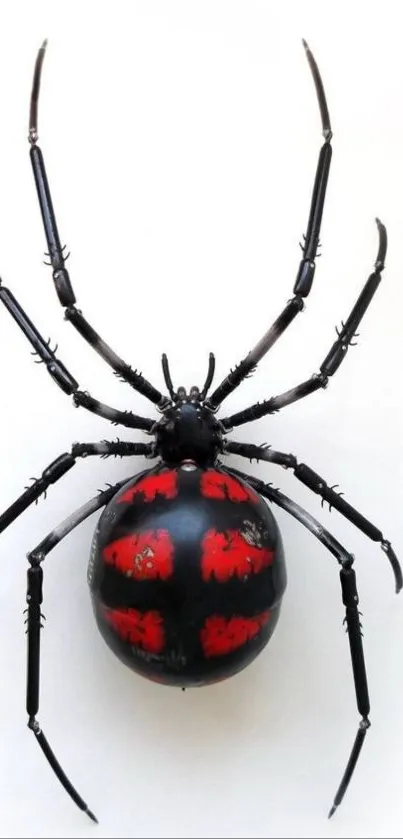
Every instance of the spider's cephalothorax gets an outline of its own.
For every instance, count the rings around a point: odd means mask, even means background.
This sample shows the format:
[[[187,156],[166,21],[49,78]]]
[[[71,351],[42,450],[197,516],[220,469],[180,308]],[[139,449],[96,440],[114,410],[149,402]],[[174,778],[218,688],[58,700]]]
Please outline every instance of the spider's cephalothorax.
[[[291,514],[322,543],[338,562],[358,710],[361,717],[349,761],[329,814],[340,804],[348,786],[369,726],[369,699],[353,556],[308,512],[270,484],[225,465],[220,459],[232,454],[289,468],[298,480],[346,518],[371,540],[380,544],[393,570],[397,592],[403,584],[401,567],[391,545],[380,530],[335,491],[318,473],[291,454],[226,438],[233,428],[269,415],[325,387],[344,360],[366,310],[381,281],[387,249],[386,227],[377,219],[379,246],[374,269],[316,373],[300,384],[227,417],[217,418],[222,403],[247,377],[302,310],[313,284],[326,189],[332,155],[330,119],[321,78],[311,51],[303,42],[317,93],[324,140],[319,155],[307,227],[291,299],[258,343],[207,397],[213,378],[215,361],[211,353],[205,387],[174,390],[165,354],[161,360],[168,397],[119,357],[98,334],[77,307],[58,230],[42,152],[38,144],[37,117],[41,72],[47,42],[38,53],[32,89],[29,129],[30,154],[57,295],[65,311],[65,317],[121,379],[156,406],[161,413],[158,420],[115,409],[80,388],[77,381],[35,327],[11,291],[0,284],[0,300],[14,318],[55,383],[79,406],[119,426],[146,432],[152,442],[115,442],[77,443],[53,461],[24,493],[0,516],[0,533],[83,457],[118,455],[122,457],[144,456],[158,460],[156,466],[104,490],[59,525],[28,554],[27,622],[28,650],[27,708],[28,724],[61,783],[77,805],[95,820],[94,816],[61,769],[36,718],[39,707],[40,645],[43,562],[48,553],[86,517],[105,506],[93,539],[88,576],[97,623],[107,643],[126,664],[152,680],[179,686],[208,684],[238,672],[255,658],[270,638],[277,621],[286,581],[281,535],[265,499]]]
[[[174,397],[174,402],[163,409],[163,416],[153,429],[156,439],[156,451],[164,462],[171,465],[176,465],[188,460],[193,462],[200,466],[212,465],[223,448],[223,430],[210,408],[206,406],[197,387],[192,387],[188,396],[184,387],[180,387]]]

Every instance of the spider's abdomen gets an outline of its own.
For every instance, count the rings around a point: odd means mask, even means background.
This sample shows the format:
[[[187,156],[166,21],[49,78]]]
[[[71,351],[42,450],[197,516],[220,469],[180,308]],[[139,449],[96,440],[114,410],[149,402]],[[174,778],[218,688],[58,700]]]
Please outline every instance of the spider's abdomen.
[[[89,568],[89,581],[98,625],[106,642],[125,664],[150,679],[171,685],[186,686],[207,684],[235,674],[252,661],[267,643],[276,625],[286,581],[282,542],[276,522],[265,502],[244,482],[216,468],[204,469],[186,463],[172,470],[161,466],[132,478],[109,503],[101,517],[94,538]]]

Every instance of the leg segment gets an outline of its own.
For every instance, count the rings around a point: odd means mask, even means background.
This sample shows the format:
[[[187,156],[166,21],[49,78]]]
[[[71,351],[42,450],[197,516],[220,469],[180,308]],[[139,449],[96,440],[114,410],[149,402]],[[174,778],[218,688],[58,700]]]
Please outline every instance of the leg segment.
[[[358,609],[359,599],[356,584],[356,576],[352,567],[341,567],[340,576],[343,601],[346,611],[345,621],[347,626],[355,687],[357,705],[361,718],[357,733],[346,769],[329,813],[329,819],[342,801],[355,768],[370,722],[368,718],[370,707],[361,629],[360,616]]]
[[[325,141],[320,151],[313,191],[307,229],[302,248],[302,256],[293,290],[294,295],[272,326],[249,354],[232,370],[211,395],[208,404],[213,410],[217,409],[224,399],[248,376],[253,372],[259,362],[304,307],[304,300],[308,295],[312,287],[316,265],[315,261],[317,254],[326,191],[332,153],[331,141],[332,135],[328,110],[322,82],[317,65],[305,41],[304,44],[307,57],[314,80],[322,121],[322,130]]]
[[[143,430],[150,431],[154,424],[153,420],[137,416],[130,412],[119,411],[96,400],[87,393],[79,390],[79,384],[60,360],[56,357],[55,352],[50,348],[49,343],[45,341],[10,290],[2,285],[0,279],[0,299],[29,341],[34,350],[34,354],[38,356],[40,362],[44,363],[47,370],[51,377],[61,389],[65,393],[73,396],[74,403],[77,407],[81,406],[106,419],[111,420],[114,424]]]
[[[162,365],[164,380],[168,390],[171,400],[175,401],[176,397],[176,393],[173,386],[172,379],[170,373],[169,364],[167,356],[164,352],[161,361],[162,361]]]
[[[38,144],[37,117],[41,72],[46,46],[46,40],[38,52],[34,75],[31,99],[29,138],[31,144],[30,155],[45,232],[55,287],[61,304],[65,309],[65,317],[116,373],[121,378],[159,407],[164,407],[169,401],[141,375],[121,359],[96,332],[75,306],[76,299],[65,264],[66,258],[61,244],[42,152]]]
[[[83,407],[91,412],[108,420],[114,425],[119,425],[139,430],[150,432],[155,424],[154,420],[142,417],[134,414],[130,411],[120,411],[101,402],[95,399],[87,392],[76,390],[73,395],[73,399],[75,407]]]
[[[359,601],[356,583],[356,575],[352,567],[354,560],[353,555],[347,552],[339,542],[315,519],[306,511],[282,493],[261,481],[234,469],[227,470],[237,475],[244,479],[262,495],[288,512],[316,536],[335,557],[341,566],[340,575],[343,603],[346,610],[345,620],[347,627],[358,711],[361,715],[358,731],[353,746],[342,780],[335,797],[329,816],[331,817],[342,800],[347,789],[356,765],[370,722],[368,718],[370,707],[359,611],[358,606]]]
[[[320,495],[322,502],[326,501],[330,507],[335,509],[339,512],[371,540],[380,544],[390,563],[394,573],[397,593],[401,590],[403,583],[402,569],[390,542],[384,538],[382,532],[345,500],[333,488],[328,486],[325,480],[304,463],[299,463],[293,455],[275,451],[269,448],[234,442],[227,442],[224,453],[238,455],[250,459],[262,460],[292,469],[295,476],[298,480],[315,493]]]
[[[121,456],[139,456],[154,457],[153,444],[122,442],[110,443],[105,440],[100,443],[78,444],[73,445],[70,453],[63,453],[46,468],[39,479],[35,480],[33,484],[0,516],[0,533],[4,531],[9,525],[47,490],[50,485],[54,484],[76,464],[77,458],[95,455],[106,457],[110,455]]]
[[[79,808],[85,812],[94,822],[98,821],[85,802],[77,792],[64,772],[56,758],[44,734],[36,717],[39,707],[40,663],[40,631],[42,627],[41,618],[43,572],[41,564],[49,552],[69,533],[79,524],[94,512],[107,504],[124,482],[120,482],[96,496],[67,519],[38,545],[36,549],[28,554],[28,560],[30,564],[27,575],[27,625],[28,647],[27,674],[27,695],[26,706],[29,719],[28,726],[33,732],[50,765],[64,788]]]
[[[337,338],[320,367],[320,372],[308,380],[282,394],[255,404],[248,408],[222,420],[222,424],[227,429],[247,423],[276,412],[282,408],[318,390],[327,386],[329,378],[337,371],[346,355],[349,347],[352,343],[359,325],[380,283],[386,254],[387,242],[386,228],[377,218],[376,220],[379,236],[379,247],[374,272],[370,275],[347,320],[338,334]]]
[[[200,394],[200,398],[203,402],[205,400],[213,380],[215,369],[215,357],[213,353],[209,353],[209,362],[207,375],[205,383]]]

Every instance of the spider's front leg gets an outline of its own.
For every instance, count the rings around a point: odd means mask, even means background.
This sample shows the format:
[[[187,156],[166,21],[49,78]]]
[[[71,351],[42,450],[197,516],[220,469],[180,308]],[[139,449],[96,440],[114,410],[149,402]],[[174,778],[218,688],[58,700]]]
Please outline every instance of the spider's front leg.
[[[38,144],[38,105],[42,66],[47,44],[46,40],[40,49],[36,60],[30,106],[29,139],[31,145],[30,154],[37,191],[53,274],[53,279],[60,303],[65,309],[65,317],[113,370],[119,377],[152,402],[163,409],[170,401],[146,379],[120,358],[98,334],[75,306],[76,299],[65,263],[67,258],[61,245],[58,229],[42,152]]]
[[[271,414],[327,386],[329,379],[339,368],[347,354],[348,349],[356,335],[357,329],[381,281],[385,261],[387,246],[387,236],[386,229],[380,220],[376,219],[379,238],[378,251],[374,269],[363,288],[347,320],[337,334],[337,338],[320,366],[320,372],[304,382],[279,395],[255,404],[230,416],[225,418],[221,421],[224,427],[228,430]]]
[[[276,451],[267,447],[228,441],[225,445],[224,453],[235,454],[239,456],[268,462],[291,469],[298,480],[321,497],[322,501],[326,501],[330,507],[335,509],[369,538],[373,541],[380,544],[390,563],[394,574],[397,594],[403,587],[403,576],[401,567],[396,555],[390,543],[384,536],[380,529],[373,524],[344,499],[334,488],[329,486],[323,478],[304,463],[299,463],[294,455]]]
[[[228,472],[242,478],[260,494],[286,511],[311,532],[336,558],[340,566],[340,578],[343,603],[345,607],[345,621],[348,634],[357,706],[361,718],[356,736],[346,768],[329,813],[329,819],[343,800],[359,757],[366,734],[370,726],[369,717],[370,705],[361,629],[360,614],[358,607],[359,601],[356,582],[356,576],[353,567],[354,557],[313,517],[305,510],[281,492],[266,484],[262,481],[232,468]]]
[[[0,516],[0,533],[4,531],[11,523],[44,493],[46,492],[50,485],[54,484],[76,464],[78,458],[82,458],[92,455],[106,457],[111,455],[118,456],[136,456],[155,457],[154,444],[135,443],[120,441],[114,442],[102,441],[98,443],[73,444],[70,452],[64,453],[54,460],[43,472],[41,476]]]
[[[208,401],[209,406],[215,411],[226,397],[238,387],[244,379],[250,375],[260,361],[304,307],[304,299],[309,295],[314,279],[322,218],[332,154],[331,140],[332,134],[328,109],[322,81],[316,62],[307,44],[303,41],[316,90],[321,117],[324,142],[320,151],[312,196],[308,223],[306,233],[301,244],[302,256],[293,290],[293,296],[277,319],[258,343],[238,365],[234,368],[214,391]]]
[[[73,397],[74,403],[77,407],[82,407],[99,416],[110,421],[114,424],[150,432],[154,424],[154,420],[135,415],[129,411],[120,411],[99,401],[86,392],[79,390],[79,384],[67,368],[56,356],[56,350],[52,350],[49,342],[45,341],[10,290],[3,286],[0,278],[0,300],[9,312],[27,338],[33,348],[33,354],[38,356],[37,363],[43,363],[53,380],[64,393]]]

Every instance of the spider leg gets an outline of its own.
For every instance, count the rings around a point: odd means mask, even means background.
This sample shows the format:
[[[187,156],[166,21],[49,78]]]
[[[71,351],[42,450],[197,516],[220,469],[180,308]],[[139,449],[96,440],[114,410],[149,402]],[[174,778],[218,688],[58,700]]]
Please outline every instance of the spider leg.
[[[42,152],[37,144],[38,136],[38,107],[41,73],[47,42],[45,41],[39,51],[35,67],[30,106],[30,116],[29,139],[31,145],[30,154],[37,191],[53,274],[53,279],[60,303],[65,309],[65,317],[113,370],[116,374],[144,396],[162,409],[170,401],[146,379],[120,358],[98,334],[75,306],[76,300],[68,272],[65,266],[66,258],[61,244]]]
[[[201,391],[200,396],[201,401],[204,401],[206,397],[213,380],[215,369],[215,357],[213,353],[209,353],[209,362],[207,375],[205,383]]]
[[[150,431],[154,424],[154,420],[137,416],[128,411],[120,411],[102,403],[92,397],[86,392],[80,391],[78,383],[62,362],[57,357],[55,353],[44,339],[26,314],[17,300],[10,290],[3,286],[0,278],[0,300],[5,306],[29,341],[40,361],[44,363],[47,370],[52,378],[64,393],[73,396],[74,403],[77,407],[81,406],[102,417],[109,420],[115,424],[146,431]]]
[[[155,457],[153,444],[135,443],[118,441],[114,442],[103,441],[99,443],[74,444],[69,452],[64,453],[54,460],[43,472],[40,478],[34,481],[16,501],[0,515],[0,533],[4,531],[9,525],[47,490],[49,486],[55,483],[75,465],[78,458],[82,458],[92,455],[96,455],[105,457],[110,455],[121,456],[136,456]]]
[[[123,480],[99,494],[84,505],[56,528],[32,551],[27,556],[30,566],[27,573],[27,631],[28,649],[27,672],[27,690],[26,707],[29,719],[28,724],[54,772],[66,791],[71,797],[77,806],[87,814],[93,821],[97,822],[96,818],[69,780],[55,756],[36,717],[39,709],[40,665],[40,631],[42,627],[41,620],[43,616],[41,611],[43,574],[42,563],[49,552],[67,535],[90,515],[102,507],[106,505],[124,483]]]
[[[172,382],[167,354],[163,353],[161,361],[162,365],[164,380],[168,390],[171,400],[175,401],[176,395]]]
[[[330,377],[337,371],[347,354],[348,348],[352,343],[359,325],[381,281],[387,246],[387,238],[386,229],[380,220],[376,219],[379,238],[379,247],[374,269],[363,288],[347,320],[338,334],[337,340],[333,344],[320,367],[320,372],[308,380],[281,394],[253,405],[221,421],[224,427],[228,429],[255,420],[279,410],[322,388],[326,388]]]
[[[360,513],[337,492],[333,488],[328,486],[325,480],[304,463],[299,463],[294,455],[275,451],[270,448],[234,442],[226,442],[224,453],[230,453],[251,459],[262,460],[292,469],[296,478],[307,487],[321,497],[323,501],[328,502],[330,507],[335,509],[355,526],[371,540],[380,544],[390,563],[395,576],[396,592],[400,591],[403,585],[403,579],[402,570],[396,555],[389,541],[385,539],[381,531]]]
[[[235,469],[226,470],[244,479],[262,495],[270,501],[276,504],[289,513],[311,532],[336,558],[340,566],[340,577],[343,603],[346,611],[345,621],[348,634],[357,706],[361,718],[356,736],[345,771],[329,813],[329,819],[342,801],[346,792],[355,768],[370,722],[368,718],[370,706],[360,619],[358,608],[359,601],[356,583],[356,575],[352,567],[354,558],[322,525],[305,510],[281,492],[263,482]]]
[[[308,295],[312,287],[316,265],[315,261],[317,254],[323,212],[332,153],[331,141],[332,135],[328,110],[323,85],[316,62],[307,44],[303,41],[308,61],[313,77],[321,116],[323,137],[325,141],[320,151],[311,202],[308,224],[302,247],[302,256],[293,290],[294,297],[289,300],[281,314],[258,343],[248,354],[227,376],[215,390],[208,401],[209,406],[215,411],[226,397],[238,387],[244,379],[250,375],[265,355],[304,307],[304,300]]]

